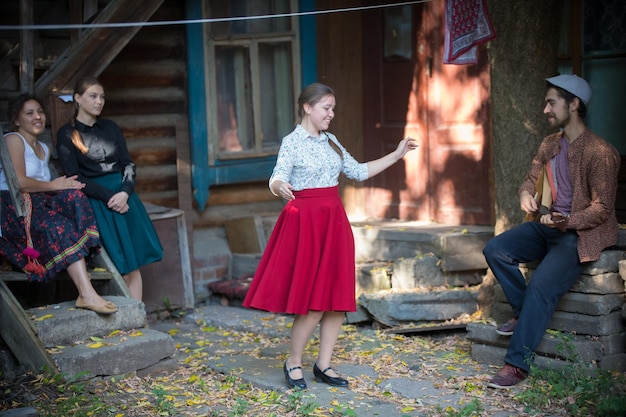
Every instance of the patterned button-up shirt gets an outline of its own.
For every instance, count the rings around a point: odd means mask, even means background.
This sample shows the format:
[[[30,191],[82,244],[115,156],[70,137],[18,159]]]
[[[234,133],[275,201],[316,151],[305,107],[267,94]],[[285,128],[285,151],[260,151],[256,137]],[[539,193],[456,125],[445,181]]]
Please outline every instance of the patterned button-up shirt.
[[[359,181],[368,180],[368,171],[367,164],[356,161],[340,143],[333,134],[326,132],[321,132],[320,137],[311,136],[299,123],[294,130],[282,140],[274,169],[269,181],[269,185],[276,180],[280,180],[290,183],[294,191],[299,191],[304,189],[332,187],[338,185],[338,177],[342,172],[349,178]],[[341,150],[343,154],[343,160],[329,143],[331,139]]]
[[[620,157],[618,151],[609,143],[586,128],[583,133],[571,143],[567,154],[572,184],[572,204],[568,227],[578,233],[578,253],[580,262],[594,261],[598,259],[602,250],[616,243],[618,228],[615,212],[616,195]],[[518,192],[526,191],[533,195],[536,181],[543,166],[560,151],[561,132],[545,137],[532,163],[530,171],[521,186]]]

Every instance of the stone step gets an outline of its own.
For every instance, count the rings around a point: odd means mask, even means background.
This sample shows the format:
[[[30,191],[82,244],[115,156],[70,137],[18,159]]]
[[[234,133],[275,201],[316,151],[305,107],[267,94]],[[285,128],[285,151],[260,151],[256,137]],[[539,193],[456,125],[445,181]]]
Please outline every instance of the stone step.
[[[605,315],[591,315],[574,313],[556,310],[553,314],[547,328],[561,331],[570,332],[583,335],[602,336],[623,332],[624,328],[621,309]],[[491,316],[498,322],[504,322],[512,317],[512,309],[508,303],[494,303],[491,309]]]
[[[31,318],[31,322],[35,330],[45,347],[67,345],[87,339],[92,336],[105,336],[116,330],[126,330],[145,327],[146,318],[145,308],[142,302],[130,298],[118,296],[104,296],[104,298],[116,304],[118,311],[110,315],[100,315],[92,311],[75,308],[74,301],[69,301],[37,308],[26,310],[26,314]]]
[[[141,328],[118,333],[110,337],[105,337],[100,340],[87,339],[83,343],[79,343],[72,346],[61,346],[48,349],[49,354],[58,367],[61,374],[66,381],[73,380],[84,380],[99,376],[111,376],[131,373],[155,365],[160,361],[173,355],[176,349],[174,342],[170,335],[162,332],[146,328]]]
[[[357,264],[373,261],[391,261],[401,258],[412,258],[423,254],[432,253],[441,259],[441,267],[444,272],[483,269],[487,268],[482,252],[484,245],[493,235],[493,226],[450,226],[408,221],[385,221],[383,222],[352,222],[352,228],[355,239],[356,257]]]
[[[605,336],[595,337],[573,334],[567,334],[568,338],[571,338],[571,346],[575,352],[567,352],[562,339],[558,337],[552,332],[548,332],[544,335],[540,344],[536,350],[536,354],[552,357],[560,357],[572,360],[572,354],[578,354],[583,361],[589,363],[601,361],[607,355],[613,355],[626,352],[626,333],[622,328],[621,332]],[[475,343],[500,347],[507,348],[511,337],[501,336],[496,333],[495,325],[476,322],[466,324],[467,338],[471,341]]]
[[[377,321],[387,326],[397,326],[403,324],[426,322],[438,322],[456,319],[464,315],[472,315],[478,310],[478,287],[464,289],[430,289],[426,291],[382,291],[374,293],[364,293],[359,296],[359,304],[364,309]]]
[[[619,336],[612,336],[608,338],[593,339],[582,336],[574,336],[573,344],[580,356],[580,362],[590,369],[599,369],[621,371],[626,370],[626,355],[623,348],[624,332]],[[510,338],[501,336],[496,333],[493,325],[481,323],[469,323],[466,328],[468,337],[472,342],[471,356],[475,361],[486,364],[502,366],[504,359]],[[537,350],[534,365],[555,369],[561,369],[566,366],[570,366],[572,362],[567,360],[561,348],[563,344],[560,340],[549,334],[545,334]],[[622,349],[620,352],[617,345],[621,342],[616,342],[621,337]],[[613,353],[609,353],[604,350],[609,348]]]
[[[626,300],[626,293],[616,294],[605,294],[581,293],[568,291],[560,300],[556,307],[557,311],[585,314],[594,316],[605,315],[621,309]],[[494,285],[494,301],[509,304],[500,285]],[[513,309],[510,309],[505,316],[492,316],[499,321],[505,321],[509,319]]]

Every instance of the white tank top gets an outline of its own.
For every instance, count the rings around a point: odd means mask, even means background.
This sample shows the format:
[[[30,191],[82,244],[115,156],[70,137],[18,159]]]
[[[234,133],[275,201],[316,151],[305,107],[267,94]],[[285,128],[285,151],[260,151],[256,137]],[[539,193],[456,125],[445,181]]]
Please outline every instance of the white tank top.
[[[3,136],[5,137],[10,134],[14,134],[19,136],[23,140],[25,148],[24,156],[26,172],[26,176],[41,181],[49,182],[51,179],[51,173],[48,165],[49,159],[49,153],[47,145],[44,143],[40,142],[40,144],[44,150],[45,155],[43,160],[39,159],[35,153],[35,152],[20,133],[14,132],[9,132]],[[5,175],[0,161],[0,190],[8,190],[8,186]]]

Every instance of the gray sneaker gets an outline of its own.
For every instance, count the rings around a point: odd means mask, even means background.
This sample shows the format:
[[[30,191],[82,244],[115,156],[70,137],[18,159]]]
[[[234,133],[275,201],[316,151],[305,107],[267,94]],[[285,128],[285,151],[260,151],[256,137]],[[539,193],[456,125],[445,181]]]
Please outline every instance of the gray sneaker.
[[[515,316],[505,323],[501,324],[496,327],[496,330],[497,334],[504,336],[512,336],[518,320]]]

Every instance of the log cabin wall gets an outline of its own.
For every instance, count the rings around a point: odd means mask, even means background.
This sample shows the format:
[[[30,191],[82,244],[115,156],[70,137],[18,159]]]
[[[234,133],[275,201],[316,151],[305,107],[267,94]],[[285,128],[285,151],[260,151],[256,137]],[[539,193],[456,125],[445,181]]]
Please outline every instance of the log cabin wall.
[[[177,124],[187,120],[187,102],[185,40],[184,25],[144,26],[99,77],[105,88],[106,102],[102,116],[114,120],[123,129],[131,156],[137,167],[137,180],[136,191],[145,202],[168,207],[186,209],[179,204],[177,167],[177,146],[188,146],[188,139],[178,137],[183,142],[177,144]],[[151,21],[184,19],[184,4],[175,0],[166,0],[153,16]]]

